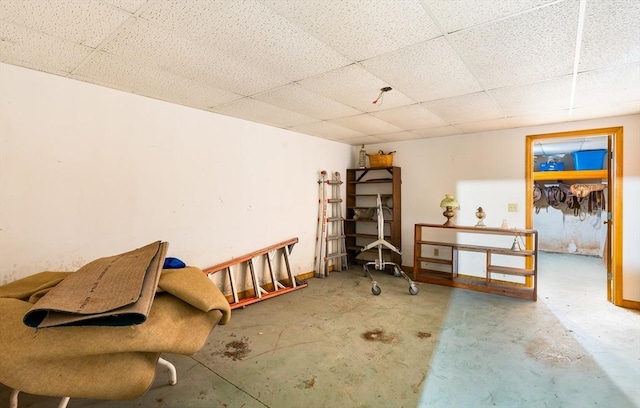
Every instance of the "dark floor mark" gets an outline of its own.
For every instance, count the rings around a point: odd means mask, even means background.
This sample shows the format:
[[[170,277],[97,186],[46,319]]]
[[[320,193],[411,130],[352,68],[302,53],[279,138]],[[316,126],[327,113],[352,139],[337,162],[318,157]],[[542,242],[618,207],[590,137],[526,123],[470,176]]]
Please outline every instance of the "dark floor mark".
[[[314,377],[309,380],[306,380],[302,382],[302,384],[297,385],[296,388],[300,389],[304,388],[305,389],[313,388],[316,382],[315,377]]]
[[[423,332],[418,332],[417,337],[422,339],[431,337],[431,333]]]
[[[385,343],[395,343],[399,340],[394,336],[388,335],[379,329],[374,330],[363,333],[362,337],[366,340],[371,341],[379,341]]]
[[[225,351],[221,353],[224,356],[230,358],[235,361],[238,360],[242,360],[251,351],[248,347],[247,340],[245,337],[240,340],[235,340],[226,344],[225,347]]]

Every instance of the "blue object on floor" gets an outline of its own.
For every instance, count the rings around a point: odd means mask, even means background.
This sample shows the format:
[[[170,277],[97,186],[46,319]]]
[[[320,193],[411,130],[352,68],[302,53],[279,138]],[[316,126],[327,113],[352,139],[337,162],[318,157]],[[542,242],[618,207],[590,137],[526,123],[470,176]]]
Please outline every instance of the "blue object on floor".
[[[187,266],[184,262],[177,258],[167,257],[164,262],[163,269],[177,269],[184,268]]]

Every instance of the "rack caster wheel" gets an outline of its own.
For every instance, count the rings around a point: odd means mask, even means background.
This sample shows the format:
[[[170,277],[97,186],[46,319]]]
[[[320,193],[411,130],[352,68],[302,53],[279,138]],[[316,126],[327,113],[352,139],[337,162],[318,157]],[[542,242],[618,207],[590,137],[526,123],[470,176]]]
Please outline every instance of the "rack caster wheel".
[[[396,277],[400,277],[401,275],[401,273],[397,266],[396,268],[394,265],[393,275]]]
[[[378,285],[374,284],[371,289],[372,293],[377,296],[378,295],[381,293],[381,289]]]
[[[418,294],[419,290],[419,288],[413,284],[412,283],[409,287],[409,292],[411,295],[415,295]]]

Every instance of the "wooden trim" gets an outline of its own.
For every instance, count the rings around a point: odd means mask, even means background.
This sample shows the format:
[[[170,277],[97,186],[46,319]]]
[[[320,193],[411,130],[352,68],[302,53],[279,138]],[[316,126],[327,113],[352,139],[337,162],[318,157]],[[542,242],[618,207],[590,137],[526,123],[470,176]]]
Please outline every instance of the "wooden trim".
[[[622,299],[621,303],[618,306],[631,309],[640,309],[640,301],[627,300],[623,299]]]
[[[533,181],[545,179],[549,177],[558,178],[557,174],[547,176],[533,171],[533,155],[532,146],[536,140],[545,139],[552,139],[590,137],[600,137],[607,136],[613,139],[613,148],[608,149],[613,155],[606,177],[609,188],[608,206],[612,216],[609,227],[611,231],[609,235],[610,257],[607,269],[612,276],[612,283],[607,285],[608,299],[617,306],[640,309],[640,302],[623,299],[623,288],[624,282],[622,270],[623,266],[623,227],[622,216],[623,182],[623,127],[615,127],[601,128],[543,134],[537,134],[527,135],[525,153],[526,197],[526,228],[533,228]],[[599,173],[595,173],[593,178],[601,178]],[[547,172],[551,173],[562,173],[560,172]]]
[[[622,217],[623,182],[623,127],[618,127],[613,133],[614,137],[613,156],[613,175],[610,169],[609,179],[609,183],[613,185],[613,197],[609,197],[613,200],[613,205],[609,206],[613,209],[612,213],[613,231],[610,244],[612,245],[610,252],[612,255],[610,266],[613,278],[613,303],[618,306],[623,306],[624,303],[629,304],[634,304],[630,301],[625,302],[623,298],[623,289],[624,281],[622,272],[623,268],[623,224]],[[640,302],[635,302],[636,306]]]

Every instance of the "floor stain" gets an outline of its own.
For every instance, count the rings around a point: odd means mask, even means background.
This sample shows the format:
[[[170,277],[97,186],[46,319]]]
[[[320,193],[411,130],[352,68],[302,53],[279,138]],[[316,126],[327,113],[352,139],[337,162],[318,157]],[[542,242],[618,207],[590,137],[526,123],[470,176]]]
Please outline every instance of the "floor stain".
[[[309,380],[306,380],[302,382],[302,384],[297,385],[296,388],[303,389],[303,388],[306,389],[313,388],[316,382],[315,377],[313,377]]]
[[[389,344],[396,343],[398,342],[398,338],[392,335],[388,335],[383,331],[379,329],[368,331],[362,334],[362,336],[365,340],[372,341],[378,341]]]
[[[241,340],[235,340],[230,342],[225,345],[225,351],[221,353],[224,356],[230,358],[235,361],[238,360],[242,360],[251,351],[248,347],[247,339],[243,337]]]
[[[417,335],[417,337],[422,339],[431,337],[432,336],[431,333],[423,332],[418,332]]]

